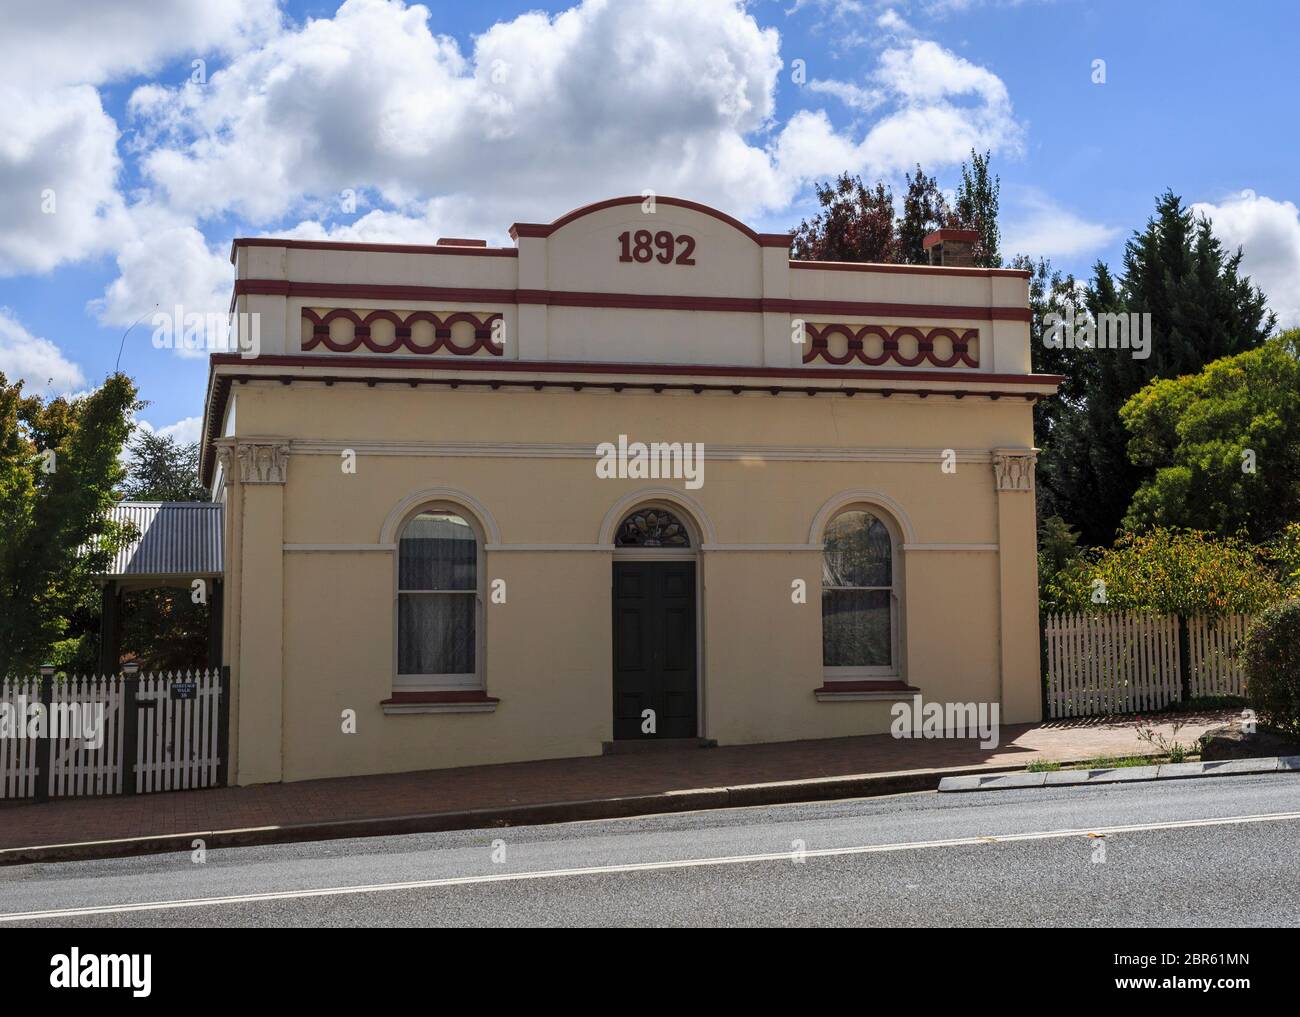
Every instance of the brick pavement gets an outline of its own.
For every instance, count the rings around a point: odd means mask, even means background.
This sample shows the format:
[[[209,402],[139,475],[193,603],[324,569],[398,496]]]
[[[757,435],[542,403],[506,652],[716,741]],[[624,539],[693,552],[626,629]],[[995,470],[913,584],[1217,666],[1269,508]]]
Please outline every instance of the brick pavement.
[[[1146,753],[1149,749],[1137,739],[1133,718],[1075,720],[1003,727],[999,747],[985,751],[973,740],[899,741],[887,735],[576,758],[265,785],[117,797],[53,800],[46,804],[0,803],[0,849],[157,835],[409,815],[655,794],[673,791],[818,778],[972,766],[1017,767],[1039,758],[1063,760]],[[1184,715],[1179,741],[1187,742],[1233,715],[1228,711]],[[1173,732],[1169,714],[1156,727],[1167,735]]]

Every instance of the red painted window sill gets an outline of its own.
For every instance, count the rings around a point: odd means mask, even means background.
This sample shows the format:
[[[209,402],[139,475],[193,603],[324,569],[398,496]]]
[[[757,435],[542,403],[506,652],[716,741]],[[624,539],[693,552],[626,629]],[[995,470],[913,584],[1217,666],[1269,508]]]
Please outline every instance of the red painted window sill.
[[[922,691],[918,688],[911,686],[902,681],[895,680],[881,681],[862,680],[853,681],[826,682],[814,691],[819,694],[841,692],[901,692],[916,693]]]
[[[496,704],[500,702],[499,698],[489,697],[484,691],[438,691],[436,692],[405,692],[395,693],[391,698],[381,701],[381,705],[419,704],[484,703]]]
[[[886,680],[880,681],[861,680],[857,681],[827,681],[813,693],[817,701],[827,703],[853,701],[901,701],[920,694],[920,689],[898,680]]]

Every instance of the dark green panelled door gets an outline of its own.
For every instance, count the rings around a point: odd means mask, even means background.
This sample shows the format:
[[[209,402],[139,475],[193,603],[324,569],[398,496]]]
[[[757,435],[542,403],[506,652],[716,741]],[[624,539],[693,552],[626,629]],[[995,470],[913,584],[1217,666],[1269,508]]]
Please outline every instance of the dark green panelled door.
[[[693,562],[646,562],[616,562],[613,567],[614,739],[689,738],[697,736],[695,566]],[[654,733],[645,732],[645,710],[654,710]]]

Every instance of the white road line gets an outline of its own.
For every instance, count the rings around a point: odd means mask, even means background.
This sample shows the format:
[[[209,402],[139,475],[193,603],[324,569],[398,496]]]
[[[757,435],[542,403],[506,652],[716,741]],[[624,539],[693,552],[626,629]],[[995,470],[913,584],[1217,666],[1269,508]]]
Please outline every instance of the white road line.
[[[200,898],[129,903],[56,910],[0,914],[0,923],[284,900],[558,878],[792,860],[797,852],[784,851],[771,853],[619,864],[563,869],[512,872],[404,882],[279,891]],[[939,840],[802,850],[796,855],[803,858],[818,858],[1093,836],[1107,836],[1126,833],[1300,820],[1300,811],[1255,815],[997,835],[985,835]]]

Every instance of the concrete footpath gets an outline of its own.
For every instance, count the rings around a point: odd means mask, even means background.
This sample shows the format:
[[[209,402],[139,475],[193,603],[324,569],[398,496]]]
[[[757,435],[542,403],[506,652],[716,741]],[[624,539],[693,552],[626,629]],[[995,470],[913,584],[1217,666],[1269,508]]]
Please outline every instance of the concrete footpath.
[[[1076,762],[1097,758],[1152,754],[1152,747],[1138,738],[1134,718],[1090,718],[1002,728],[998,748],[982,749],[975,739],[901,740],[887,735],[703,749],[691,748],[266,785],[109,797],[53,800],[44,804],[0,803],[0,865],[190,850],[194,839],[202,839],[208,848],[623,817],[694,810],[859,797],[937,789],[942,778],[1016,771],[1036,760]],[[1154,728],[1172,739],[1175,719],[1183,724],[1176,737],[1185,744],[1235,715],[1230,710],[1159,717]]]

